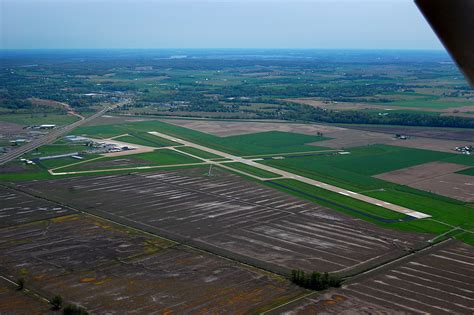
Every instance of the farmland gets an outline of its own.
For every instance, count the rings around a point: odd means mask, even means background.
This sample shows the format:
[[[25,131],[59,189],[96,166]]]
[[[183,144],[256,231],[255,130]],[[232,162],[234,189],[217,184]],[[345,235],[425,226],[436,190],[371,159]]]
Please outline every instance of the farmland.
[[[335,213],[328,209],[242,179],[238,176],[221,171],[215,171],[214,176],[208,177],[205,170],[192,170],[107,176],[52,180],[40,184],[26,183],[19,187],[93,213],[173,239],[231,257],[237,257],[249,263],[282,273],[296,267],[308,270],[337,271],[348,270],[368,260],[382,260],[419,245],[429,235],[407,233],[385,230],[359,220]]]
[[[474,202],[474,193],[471,188],[474,184],[474,179],[463,174],[461,171],[471,168],[469,166],[450,163],[444,163],[434,162],[418,165],[418,166],[401,169],[395,171],[377,175],[378,178],[388,181],[411,187],[433,192],[445,196],[463,201],[470,202]],[[461,174],[456,173],[461,172]]]
[[[8,314],[14,309],[16,313],[29,314],[33,314],[37,313],[46,314],[59,314],[59,312],[51,311],[47,301],[41,299],[31,294],[25,294],[17,290],[17,286],[3,279],[0,279],[0,311],[3,314]]]
[[[472,270],[472,264],[474,260],[474,252],[471,247],[455,242],[449,242],[420,255],[416,255],[411,259],[403,261],[388,268],[383,269],[372,275],[353,280],[344,285],[341,290],[329,292],[321,296],[314,295],[290,305],[277,310],[274,314],[289,312],[293,314],[307,314],[311,312],[340,313],[351,311],[378,313],[406,312],[412,314],[420,314],[428,312],[435,314],[469,314],[474,310],[474,301],[472,297],[474,274]]]
[[[264,179],[280,177],[274,172],[261,169],[259,165],[266,165],[355,192],[390,203],[432,215],[433,220],[419,220],[412,222],[393,222],[387,225],[386,220],[404,220],[404,217],[375,205],[288,179],[282,179],[262,183],[267,186],[342,212],[386,227],[423,232],[442,234],[456,226],[472,231],[472,211],[467,203],[433,194],[429,186],[414,186],[414,188],[377,178],[382,174],[429,163],[455,163],[462,169],[467,169],[473,164],[472,157],[459,155],[442,151],[433,151],[406,147],[406,141],[390,142],[394,145],[378,144],[366,145],[349,148],[346,155],[341,149],[320,147],[319,143],[327,143],[327,136],[335,136],[337,140],[344,128],[314,125],[299,125],[283,124],[287,130],[299,130],[307,134],[277,131],[281,125],[272,123],[233,123],[235,132],[242,129],[241,124],[254,125],[253,130],[260,127],[263,132],[251,134],[237,134],[221,137],[215,135],[181,127],[181,120],[168,121],[141,121],[132,123],[126,122],[111,125],[103,124],[78,128],[74,133],[92,137],[120,137],[117,139],[133,141],[131,134],[137,134],[147,139],[147,143],[156,145],[157,151],[118,157],[101,157],[70,165],[64,165],[58,161],[59,167],[54,172],[73,175],[93,175],[103,171],[127,172],[136,171],[146,171],[149,167],[160,168],[208,164],[213,160],[223,167],[234,169],[242,175]],[[229,163],[225,160],[219,160],[219,155],[193,147],[185,146],[177,141],[171,141],[174,136],[221,151],[248,157],[259,164]],[[215,134],[226,128],[221,123],[209,120]],[[463,233],[457,236],[466,241],[472,242],[471,233]],[[167,137],[148,134],[151,130],[159,130]],[[39,172],[41,178],[54,178],[43,170]],[[201,130],[205,129],[205,121],[201,120],[197,125]],[[184,121],[188,126],[191,121]],[[353,135],[357,140],[358,134]]]
[[[0,227],[3,227],[40,220],[61,216],[72,213],[71,210],[50,202],[35,199],[11,189],[0,187],[0,198],[2,201],[2,205],[0,209],[0,215],[2,219],[0,223]]]
[[[198,51],[175,52],[167,51],[131,52],[58,52],[37,56],[19,53],[20,58],[7,53],[0,77],[0,152],[14,149],[11,139],[36,140],[48,131],[23,127],[40,123],[64,125],[126,99],[119,107],[70,131],[68,135],[0,166],[0,313],[62,313],[51,309],[50,301],[55,295],[92,313],[260,314],[367,313],[373,314],[410,313],[458,314],[473,313],[474,215],[474,158],[469,147],[474,145],[473,94],[447,56],[434,52],[349,52],[337,55],[314,51],[281,52],[246,52],[230,50],[209,54]],[[320,292],[308,291],[310,279],[327,279],[325,274],[343,284]],[[296,270],[305,271],[309,279],[297,281],[291,276]]]
[[[282,278],[275,276],[204,253],[180,246],[168,241],[154,237],[95,218],[74,214],[1,229],[0,260],[3,274],[10,279],[24,278],[27,289],[47,299],[56,294],[61,294],[67,302],[76,303],[94,312],[147,312],[154,310],[181,312],[199,312],[217,308],[232,312],[254,312],[276,301],[286,301],[303,293],[303,291]],[[8,310],[21,300],[29,300],[19,293],[18,302],[10,298],[16,294],[3,292],[0,296],[0,306]],[[45,305],[38,302],[40,309],[48,309]],[[191,288],[198,287],[202,288],[197,291]],[[184,300],[188,303],[178,303]],[[33,304],[27,304],[36,309]]]
[[[83,163],[78,165],[73,165],[61,168],[61,172],[88,170],[99,170],[127,166],[140,166],[167,165],[188,164],[201,162],[197,160],[172,150],[157,150],[152,152],[133,155],[131,158],[123,157],[108,157],[94,160],[87,163]]]

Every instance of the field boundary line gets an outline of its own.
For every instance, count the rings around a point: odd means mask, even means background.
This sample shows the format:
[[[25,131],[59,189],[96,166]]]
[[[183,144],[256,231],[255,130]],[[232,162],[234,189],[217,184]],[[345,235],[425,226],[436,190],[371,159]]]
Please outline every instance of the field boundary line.
[[[259,313],[259,315],[264,315],[276,310],[280,308],[295,302],[308,297],[309,296],[314,295],[318,295],[321,293],[317,291],[312,291],[308,293],[298,297],[294,299],[277,306],[274,307],[268,310]]]
[[[54,176],[73,175],[79,174],[96,173],[108,172],[121,171],[146,170],[150,170],[162,168],[166,168],[186,166],[189,166],[206,165],[211,163],[202,162],[197,163],[178,164],[162,165],[140,166],[129,168],[104,169],[99,170],[95,170],[73,171],[56,173],[52,170],[48,170],[49,173]]]
[[[362,277],[371,275],[372,273],[377,271],[380,269],[387,268],[394,264],[398,263],[404,260],[406,260],[416,255],[423,255],[427,251],[432,250],[436,248],[441,246],[454,241],[451,237],[447,239],[436,243],[428,243],[427,246],[423,247],[420,249],[410,252],[403,256],[393,260],[387,262],[370,269],[366,270],[355,275],[346,277],[343,282],[352,282]]]

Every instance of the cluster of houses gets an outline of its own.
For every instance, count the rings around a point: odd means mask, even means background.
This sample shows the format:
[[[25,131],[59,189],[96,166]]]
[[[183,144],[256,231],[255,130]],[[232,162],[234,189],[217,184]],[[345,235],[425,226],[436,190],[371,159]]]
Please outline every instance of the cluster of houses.
[[[463,154],[467,155],[471,155],[473,151],[474,150],[472,146],[459,146],[461,147],[457,147],[456,146],[455,151],[457,151]]]

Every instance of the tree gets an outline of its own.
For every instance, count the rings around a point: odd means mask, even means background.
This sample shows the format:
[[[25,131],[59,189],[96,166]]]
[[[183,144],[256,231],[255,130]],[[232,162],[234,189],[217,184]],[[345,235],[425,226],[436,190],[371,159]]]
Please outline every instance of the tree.
[[[24,289],[25,282],[24,278],[20,278],[17,280],[17,284],[18,288],[16,288],[20,291]]]
[[[62,299],[61,295],[57,295],[53,297],[54,298],[50,300],[50,304],[51,304],[53,309],[56,310],[57,310],[61,309],[63,301],[63,297]]]

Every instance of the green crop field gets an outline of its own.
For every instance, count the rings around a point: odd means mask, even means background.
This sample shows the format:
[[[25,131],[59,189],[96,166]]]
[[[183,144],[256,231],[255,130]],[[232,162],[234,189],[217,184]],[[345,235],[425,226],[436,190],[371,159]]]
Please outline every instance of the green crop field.
[[[246,135],[242,135],[223,138],[222,137],[220,142],[224,145],[232,148],[237,151],[242,155],[259,154],[283,153],[288,152],[302,152],[306,151],[317,150],[317,147],[307,145],[305,144],[324,140],[328,140],[328,138],[299,134],[274,131],[264,132]]]
[[[353,148],[350,149],[350,154],[342,155],[337,154],[327,155],[321,155],[285,158],[281,160],[268,160],[263,163],[294,168],[299,165],[304,165],[304,171],[312,171],[325,173],[329,175],[335,172],[340,172],[346,176],[345,171],[353,172],[362,175],[373,175],[391,171],[412,166],[429,162],[455,158],[459,155],[448,153],[383,145],[373,145]]]

